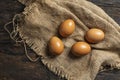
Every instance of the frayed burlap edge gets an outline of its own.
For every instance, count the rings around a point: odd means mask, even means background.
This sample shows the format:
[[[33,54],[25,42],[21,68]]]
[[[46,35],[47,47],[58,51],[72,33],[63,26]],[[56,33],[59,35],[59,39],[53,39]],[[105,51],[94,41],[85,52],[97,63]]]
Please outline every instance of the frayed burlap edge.
[[[54,73],[62,78],[64,78],[68,80],[73,80],[72,76],[68,75],[70,74],[66,72],[61,68],[56,66],[54,66],[43,59],[47,58],[45,57],[44,57],[41,55],[39,55],[41,58],[42,63],[49,68],[49,70],[53,71]],[[37,53],[39,54],[40,53],[40,49],[36,46],[35,41],[28,38],[29,37],[24,36],[24,33],[21,32],[23,31],[19,29],[19,33],[20,37],[24,40],[27,45]]]

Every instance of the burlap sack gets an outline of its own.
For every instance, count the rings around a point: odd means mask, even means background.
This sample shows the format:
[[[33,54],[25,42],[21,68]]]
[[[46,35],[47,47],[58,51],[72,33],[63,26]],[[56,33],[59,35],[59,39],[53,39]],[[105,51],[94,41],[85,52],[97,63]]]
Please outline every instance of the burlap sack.
[[[18,26],[18,31],[20,36],[26,43],[31,48],[36,52],[36,54],[40,56],[43,63],[46,66],[52,71],[56,74],[68,80],[94,80],[95,77],[99,70],[102,65],[109,65],[113,68],[120,68],[120,59],[119,55],[120,47],[120,29],[119,25],[106,14],[103,10],[92,3],[88,1],[84,0],[28,0],[18,0],[22,3],[26,5],[26,7],[24,11],[19,16],[21,19]],[[75,57],[70,55],[70,51],[71,47],[75,42],[80,41],[84,41],[84,36],[87,30],[88,30],[93,27],[102,29],[105,33],[105,39],[99,43],[95,44],[90,44],[92,48],[92,52],[89,54],[82,57],[76,58]],[[51,57],[48,53],[48,47],[47,45],[50,38],[55,35],[59,36],[58,32],[58,28],[61,23],[67,19],[72,19],[74,20],[76,24],[76,28],[74,33],[68,37],[66,38],[62,38],[62,40],[65,46],[65,48],[64,52],[60,55],[56,57]]]

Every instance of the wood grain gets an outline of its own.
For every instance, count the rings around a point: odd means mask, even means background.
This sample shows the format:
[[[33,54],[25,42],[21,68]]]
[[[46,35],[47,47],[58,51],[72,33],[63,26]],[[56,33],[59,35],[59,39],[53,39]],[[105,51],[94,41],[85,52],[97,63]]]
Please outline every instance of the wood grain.
[[[33,63],[28,60],[24,54],[24,48],[20,45],[16,45],[14,41],[11,40],[8,34],[4,29],[3,27],[6,22],[11,21],[14,15],[18,13],[22,12],[25,6],[24,6],[21,4],[16,0],[0,0],[0,80],[63,80],[65,79],[61,79],[56,75],[54,74],[45,67],[40,61]],[[94,3],[104,9],[108,14],[109,15],[119,24],[120,24],[120,4],[120,0],[88,0]],[[96,80],[120,80],[120,70],[111,70],[113,71],[108,71],[100,73],[97,75]],[[28,47],[30,55],[33,55],[33,51],[31,51]],[[11,26],[10,27],[11,29]]]

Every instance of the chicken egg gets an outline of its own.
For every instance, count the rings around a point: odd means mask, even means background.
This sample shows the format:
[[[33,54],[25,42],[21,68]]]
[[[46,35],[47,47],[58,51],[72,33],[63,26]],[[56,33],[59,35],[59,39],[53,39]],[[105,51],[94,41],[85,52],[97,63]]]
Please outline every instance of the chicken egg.
[[[72,54],[76,55],[74,56],[79,56],[89,54],[91,52],[91,48],[89,44],[85,42],[77,42],[74,44],[73,45],[71,49]]]
[[[63,37],[67,37],[73,33],[75,29],[75,23],[72,19],[68,19],[64,21],[60,26],[59,30],[59,34]]]
[[[63,43],[58,37],[54,36],[50,39],[49,44],[49,49],[50,53],[52,53],[54,55],[59,55],[64,51],[64,47]]]
[[[105,36],[104,32],[102,30],[94,28],[93,28],[89,30],[88,30],[85,37],[88,42],[93,43],[97,43],[103,40]]]

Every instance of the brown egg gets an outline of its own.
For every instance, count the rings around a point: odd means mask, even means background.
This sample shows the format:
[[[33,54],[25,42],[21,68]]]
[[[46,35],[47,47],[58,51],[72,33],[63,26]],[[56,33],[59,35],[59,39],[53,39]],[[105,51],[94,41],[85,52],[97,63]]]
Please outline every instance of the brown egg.
[[[49,42],[49,49],[50,53],[52,53],[54,55],[58,55],[62,53],[64,49],[64,47],[63,42],[57,37],[55,36],[51,38]]]
[[[75,28],[75,23],[72,19],[68,19],[64,21],[61,25],[59,29],[59,33],[62,37],[66,37],[70,35],[74,32]]]
[[[79,56],[89,54],[91,52],[91,48],[89,44],[85,42],[78,42],[74,44],[71,49],[72,53],[76,56]]]
[[[85,37],[88,42],[93,43],[97,43],[103,40],[105,36],[104,32],[103,31],[99,29],[94,28],[89,30],[88,30]]]

